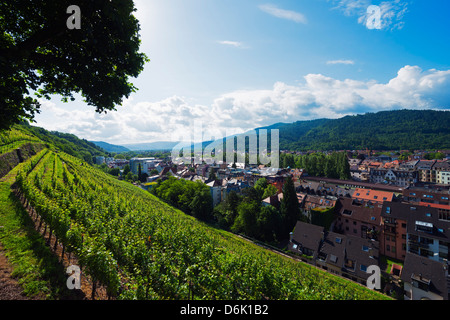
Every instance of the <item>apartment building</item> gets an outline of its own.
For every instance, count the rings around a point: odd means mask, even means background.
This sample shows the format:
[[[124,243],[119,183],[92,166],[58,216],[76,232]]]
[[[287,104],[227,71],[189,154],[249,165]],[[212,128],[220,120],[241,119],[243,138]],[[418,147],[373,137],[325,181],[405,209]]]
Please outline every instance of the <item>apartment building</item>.
[[[397,259],[404,260],[407,253],[412,253],[438,262],[447,263],[450,244],[450,220],[443,219],[436,208],[406,203],[392,202],[383,203],[382,214],[382,222],[383,232],[380,245],[380,253]]]
[[[369,200],[363,200],[347,198],[340,198],[337,202],[335,211],[337,215],[334,225],[334,231],[341,233],[345,235],[350,235],[370,239],[378,240],[381,230],[381,212],[382,204],[378,202],[374,202]]]

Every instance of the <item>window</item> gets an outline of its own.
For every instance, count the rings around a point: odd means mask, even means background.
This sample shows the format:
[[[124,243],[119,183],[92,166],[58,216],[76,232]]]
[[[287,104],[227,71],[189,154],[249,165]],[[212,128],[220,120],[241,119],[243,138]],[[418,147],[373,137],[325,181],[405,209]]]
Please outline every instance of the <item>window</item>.
[[[449,197],[446,197],[442,196],[441,199],[444,200],[449,200]]]
[[[426,213],[426,215],[427,217],[431,217],[431,213]]]
[[[410,196],[415,196],[417,194],[413,193],[409,193]]]
[[[392,212],[390,210],[392,209],[390,207],[386,207],[386,213],[389,214]]]
[[[420,231],[430,233],[434,232],[433,231],[433,224],[431,223],[420,221],[416,221],[415,224],[415,229],[416,231]]]
[[[387,197],[383,197],[383,200],[387,200]]]
[[[366,272],[367,272],[367,266],[361,264],[360,266],[360,270]]]
[[[402,223],[401,227],[402,225],[402,228],[406,228],[406,223]]]
[[[337,261],[337,256],[330,254],[330,261],[334,263],[338,262]]]
[[[368,252],[369,251],[369,247],[364,245],[363,244],[362,249],[363,251]]]
[[[355,268],[355,262],[354,260],[346,259],[345,262],[345,268],[352,270],[356,269]]]
[[[338,237],[336,237],[335,242],[339,244],[342,242],[342,239]]]

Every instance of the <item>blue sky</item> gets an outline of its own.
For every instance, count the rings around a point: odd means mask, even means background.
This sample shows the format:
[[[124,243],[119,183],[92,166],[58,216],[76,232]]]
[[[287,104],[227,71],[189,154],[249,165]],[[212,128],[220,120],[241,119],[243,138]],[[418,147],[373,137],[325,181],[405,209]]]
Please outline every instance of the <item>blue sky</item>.
[[[136,0],[137,16],[141,24],[142,51],[151,59],[140,76],[131,81],[140,89],[113,112],[100,116],[80,99],[64,104],[56,97],[49,101],[43,101],[42,113],[36,117],[37,125],[49,129],[73,133],[88,140],[101,140],[113,143],[125,143],[176,140],[191,134],[194,122],[217,132],[245,130],[274,123],[320,118],[336,118],[351,114],[404,108],[413,109],[450,109],[450,2],[446,0],[414,1],[326,0],[265,1],[255,0]],[[378,5],[380,16],[379,23],[374,30],[374,14],[366,10],[371,5]]]

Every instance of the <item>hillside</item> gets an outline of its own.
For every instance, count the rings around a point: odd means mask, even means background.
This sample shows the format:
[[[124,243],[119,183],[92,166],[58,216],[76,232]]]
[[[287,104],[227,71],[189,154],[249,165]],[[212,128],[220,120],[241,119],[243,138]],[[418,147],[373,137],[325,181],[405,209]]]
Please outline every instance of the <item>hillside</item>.
[[[34,143],[38,143],[52,147],[76,157],[84,160],[92,165],[94,156],[107,156],[107,151],[91,142],[79,138],[73,134],[63,133],[55,131],[49,131],[39,127],[29,125],[28,123],[15,124],[9,131],[4,131],[0,132],[0,153],[5,154],[25,144]]]
[[[127,148],[119,145],[116,145],[101,141],[89,141],[91,142],[108,152],[116,153],[127,152],[131,150]]]
[[[300,121],[290,124],[281,124],[276,126],[280,131],[280,149],[297,150],[324,150],[367,149],[381,150],[418,149],[450,149],[450,111],[418,110],[399,110],[397,111],[385,111],[360,115],[348,116],[338,119],[322,119],[311,121]]]
[[[30,241],[29,237],[41,233],[47,236],[48,248],[58,248],[58,257],[65,257],[69,254],[82,264],[84,273],[94,282],[93,288],[104,287],[107,295],[119,299],[201,299],[379,299],[385,297],[362,286],[327,273],[302,263],[265,250],[230,233],[213,228],[173,208],[147,192],[128,183],[116,179],[49,144],[37,153],[14,168],[0,181],[0,223],[3,227],[0,231],[1,241],[13,261],[20,266],[23,256],[31,255],[30,261],[41,261],[35,264],[28,262],[28,267],[39,280],[34,291],[41,291],[42,281],[51,274],[58,273],[64,279],[64,270],[58,268],[42,270],[41,250],[35,251],[32,244],[39,240]],[[25,227],[19,225],[32,222],[42,227],[32,233],[14,231]],[[10,201],[24,204],[30,217],[26,219],[16,217],[24,216],[24,209]],[[23,250],[11,249],[22,243],[29,243]],[[23,284],[27,283],[27,274],[23,273]],[[16,223],[9,223],[16,218]]]

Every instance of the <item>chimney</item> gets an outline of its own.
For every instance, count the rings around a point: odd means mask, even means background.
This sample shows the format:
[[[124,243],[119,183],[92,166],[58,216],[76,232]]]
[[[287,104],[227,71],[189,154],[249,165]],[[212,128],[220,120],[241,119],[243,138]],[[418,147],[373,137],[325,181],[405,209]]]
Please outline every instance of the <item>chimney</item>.
[[[293,238],[293,232],[290,232],[290,242],[292,242]]]

